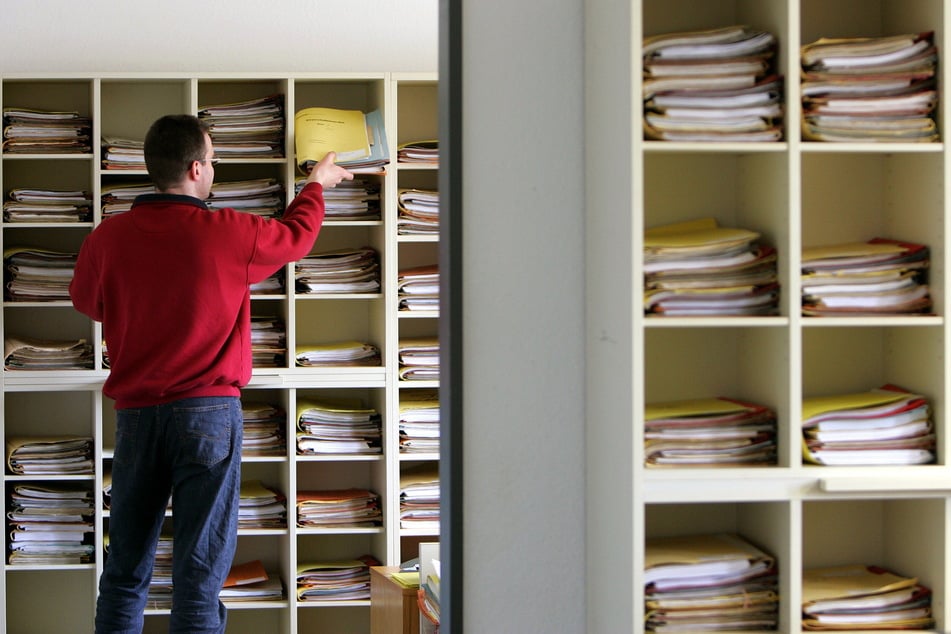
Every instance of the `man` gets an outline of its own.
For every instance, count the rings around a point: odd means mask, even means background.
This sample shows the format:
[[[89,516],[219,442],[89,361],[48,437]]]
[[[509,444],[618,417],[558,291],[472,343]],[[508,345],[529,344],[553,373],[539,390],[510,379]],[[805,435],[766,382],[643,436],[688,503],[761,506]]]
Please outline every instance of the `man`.
[[[114,400],[117,413],[108,555],[100,581],[96,617],[96,634],[140,632],[155,552],[169,495],[173,493],[173,597],[170,632],[224,632],[226,615],[218,596],[235,552],[240,480],[242,421],[239,390],[251,377],[249,285],[263,280],[284,265],[309,253],[324,217],[323,189],[353,178],[352,173],[336,165],[331,152],[312,169],[305,186],[278,221],[229,209],[210,211],[202,201],[209,196],[217,160],[206,125],[191,115],[168,115],[154,122],[144,141],[146,165],[158,193],[138,197],[130,211],[104,221],[83,241],[69,292],[76,309],[101,322],[111,369],[102,391]]]

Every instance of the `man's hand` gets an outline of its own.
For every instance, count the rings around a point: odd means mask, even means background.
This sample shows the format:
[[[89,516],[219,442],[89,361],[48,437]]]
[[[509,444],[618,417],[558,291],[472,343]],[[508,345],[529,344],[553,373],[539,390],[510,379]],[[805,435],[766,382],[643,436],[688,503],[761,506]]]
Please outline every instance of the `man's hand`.
[[[353,180],[354,176],[352,172],[335,164],[336,153],[331,151],[326,154],[322,160],[315,165],[308,176],[307,182],[318,182],[325,188],[333,188],[339,183],[344,180]]]

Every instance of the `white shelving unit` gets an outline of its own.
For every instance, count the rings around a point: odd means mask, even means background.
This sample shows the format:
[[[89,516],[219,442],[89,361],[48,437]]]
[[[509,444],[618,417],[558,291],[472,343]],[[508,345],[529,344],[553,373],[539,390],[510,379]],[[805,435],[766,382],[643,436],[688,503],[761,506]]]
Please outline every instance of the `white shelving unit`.
[[[397,272],[408,265],[435,262],[439,241],[399,239],[396,232],[397,187],[436,187],[437,169],[397,164],[396,151],[399,142],[437,137],[437,79],[433,73],[281,74],[212,74],[192,75],[135,73],[0,77],[1,105],[78,112],[93,118],[93,152],[82,155],[0,154],[0,190],[28,187],[90,190],[96,212],[91,223],[2,224],[2,247],[25,245],[74,252],[101,218],[100,201],[104,185],[148,181],[147,172],[101,170],[101,136],[142,139],[150,123],[165,113],[198,113],[199,107],[283,94],[286,118],[285,159],[223,159],[217,168],[216,182],[271,177],[283,182],[288,203],[294,196],[294,112],[314,106],[383,111],[391,158],[385,174],[364,176],[380,185],[382,215],[379,221],[326,220],[313,252],[368,245],[380,252],[384,291],[374,294],[304,296],[294,291],[293,263],[285,267],[286,291],[279,295],[252,295],[252,314],[282,317],[287,329],[287,363],[284,367],[256,369],[242,400],[275,404],[286,411],[287,452],[283,457],[244,458],[242,479],[259,479],[287,495],[288,527],[280,530],[240,530],[236,561],[259,559],[283,580],[288,596],[281,602],[230,604],[228,632],[369,632],[369,601],[303,602],[296,600],[297,562],[345,559],[369,553],[388,566],[416,556],[419,541],[438,541],[438,531],[412,534],[399,528],[399,473],[403,465],[438,460],[438,455],[416,455],[411,463],[400,457],[397,418],[400,391],[423,388],[438,389],[438,384],[399,384],[397,354],[399,336],[436,335],[438,313],[404,319],[398,313]],[[108,531],[109,513],[103,508],[103,467],[111,460],[115,426],[114,406],[100,391],[108,370],[102,366],[102,327],[75,311],[68,302],[28,303],[4,301],[2,315],[3,333],[44,338],[84,338],[95,346],[95,369],[49,372],[4,371],[0,377],[4,438],[14,434],[83,434],[95,438],[95,475],[70,477],[2,475],[7,505],[11,488],[20,482],[81,480],[95,492],[95,562],[84,565],[44,567],[4,565],[0,583],[3,617],[0,632],[47,632],[61,630],[64,615],[69,615],[72,632],[92,631],[98,577],[103,566],[103,538]],[[379,410],[384,420],[384,452],[380,457],[298,456],[296,450],[296,406],[299,398],[357,396]],[[297,490],[366,487],[380,494],[384,515],[383,527],[366,529],[317,529],[296,527],[295,501]],[[324,369],[295,368],[294,353],[297,345],[361,339],[380,346],[383,366]],[[147,610],[146,632],[166,630],[168,610]],[[47,609],[53,599],[58,609]]]
[[[588,156],[600,159],[587,171],[588,231],[588,528],[588,611],[591,631],[644,631],[644,542],[650,536],[736,532],[775,554],[780,568],[780,632],[801,632],[801,581],[804,568],[850,563],[878,564],[915,577],[932,590],[937,631],[949,630],[951,583],[949,548],[951,473],[949,426],[948,226],[948,100],[945,94],[936,115],[943,142],[931,144],[808,143],[800,139],[799,48],[821,37],[875,36],[934,30],[940,56],[939,87],[948,87],[949,20],[951,3],[942,0],[635,0],[606,7],[587,4],[588,35],[598,34],[597,44],[587,46]],[[779,40],[778,66],[785,79],[785,139],[775,143],[725,144],[645,141],[642,134],[641,41],[648,35],[743,24],[774,33]],[[643,315],[642,257],[644,228],[712,215],[724,225],[753,229],[778,250],[782,300],[780,316],[761,318],[659,318]],[[801,405],[803,397],[867,390],[891,381],[929,397],[938,437],[936,465],[836,468],[804,464],[801,455]],[[929,244],[932,256],[929,280],[934,303],[934,316],[859,318],[811,318],[800,315],[800,254],[803,247],[871,239],[878,235]],[[778,414],[779,458],[777,466],[751,469],[655,469],[644,466],[643,413],[646,403],[719,395],[735,396],[771,406]]]

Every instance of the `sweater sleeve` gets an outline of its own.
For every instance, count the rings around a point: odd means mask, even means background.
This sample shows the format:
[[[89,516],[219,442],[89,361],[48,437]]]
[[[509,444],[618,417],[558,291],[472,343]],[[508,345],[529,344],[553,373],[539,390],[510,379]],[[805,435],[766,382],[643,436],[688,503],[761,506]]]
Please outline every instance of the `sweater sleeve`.
[[[74,307],[80,312],[97,321],[103,321],[103,297],[100,276],[100,267],[96,261],[92,235],[85,239],[78,255],[73,277],[70,283],[69,292]]]
[[[269,220],[260,224],[249,267],[249,281],[253,283],[262,281],[283,265],[306,256],[313,246],[323,222],[325,210],[322,186],[318,183],[308,183],[285,210],[282,218]]]

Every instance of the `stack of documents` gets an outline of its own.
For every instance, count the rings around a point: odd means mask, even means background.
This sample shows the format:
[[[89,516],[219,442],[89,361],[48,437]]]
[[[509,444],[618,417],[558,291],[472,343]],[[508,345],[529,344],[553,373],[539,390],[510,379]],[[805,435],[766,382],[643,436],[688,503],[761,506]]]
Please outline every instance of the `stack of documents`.
[[[929,463],[934,461],[935,436],[930,406],[926,398],[892,385],[864,392],[805,398],[802,405],[803,455],[808,462],[825,465],[896,465]]]
[[[249,289],[252,294],[263,294],[270,295],[283,294],[285,289],[285,269],[282,267],[265,279],[260,282],[250,284]]]
[[[265,485],[259,480],[247,480],[241,482],[239,505],[238,527],[245,529],[281,529],[286,527],[286,497],[280,492]]]
[[[154,560],[153,571],[147,594],[147,609],[170,609],[172,600],[173,539],[171,535],[163,534],[159,536]]]
[[[434,190],[410,189],[403,189],[398,192],[398,209],[397,230],[398,234],[407,235],[428,235],[439,234],[439,192]]]
[[[306,256],[295,263],[295,277],[297,292],[304,293],[377,293],[381,289],[380,277],[379,256],[371,246],[353,249],[346,248]]]
[[[103,219],[130,210],[136,197],[143,194],[155,193],[155,186],[150,183],[125,183],[123,184],[104,185],[102,189],[102,206],[101,210]]]
[[[414,391],[410,394],[401,393],[400,398],[398,429],[399,433],[400,453],[419,453],[440,452],[440,409],[438,393],[434,391]]]
[[[144,141],[115,137],[103,136],[101,140],[102,150],[102,167],[106,170],[145,170]]]
[[[439,309],[439,278],[438,265],[427,265],[401,270],[398,274],[398,284],[399,310],[408,311],[415,311],[420,310],[435,311]]]
[[[931,608],[931,589],[919,584],[916,577],[906,577],[877,566],[857,565],[845,565],[804,570],[802,591],[803,629],[810,631],[845,630],[931,630],[934,626]]]
[[[298,167],[305,174],[330,151],[336,152],[336,163],[355,173],[383,173],[389,161],[389,151],[381,112],[377,110],[365,114],[360,110],[313,107],[299,110],[295,116],[295,144]]]
[[[400,527],[404,529],[415,529],[438,530],[440,517],[440,493],[439,470],[438,462],[422,463],[417,467],[401,470],[400,475]]]
[[[299,399],[297,404],[298,428],[297,439],[298,453],[303,455],[326,454],[382,454],[382,417],[376,409],[368,407],[359,399],[343,399],[325,400]]]
[[[10,301],[18,302],[41,301],[69,301],[69,285],[72,280],[77,257],[77,253],[63,253],[41,249],[34,249],[22,247],[9,247],[4,252],[4,262],[7,275],[6,298]]]
[[[6,440],[6,451],[7,465],[12,473],[20,475],[69,475],[93,473],[93,462],[92,457],[93,441],[91,437],[66,435],[37,437],[17,436],[8,436]]]
[[[251,316],[251,331],[250,336],[251,340],[252,362],[253,367],[264,368],[284,367],[286,363],[286,328],[283,320],[277,317],[265,316]]]
[[[645,548],[645,610],[647,631],[664,632],[690,632],[736,630],[776,630],[778,619],[777,572],[773,558],[738,535],[728,534],[688,536],[647,538]]]
[[[931,32],[879,37],[823,38],[801,47],[803,116],[802,125],[804,139],[818,141],[861,142],[933,142],[939,140],[934,115],[938,99],[935,73],[938,57]]]
[[[9,107],[3,109],[3,153],[62,153],[67,154],[91,152],[91,119],[76,112],[48,111],[22,108]]]
[[[297,567],[297,598],[301,601],[314,602],[370,600],[370,567],[380,565],[378,561],[369,554],[356,559],[346,560],[299,563]]]
[[[339,490],[298,490],[297,495],[297,526],[304,528],[376,527],[383,524],[378,494],[366,489],[352,488]]]
[[[438,339],[425,337],[423,338],[405,338],[398,341],[399,373],[399,379],[405,381],[421,380],[426,381],[433,381],[439,379],[440,364],[439,345]]]
[[[224,602],[265,601],[278,601],[284,598],[284,587],[278,574],[269,574],[260,559],[238,564],[233,564],[219,594],[219,599]]]
[[[378,184],[371,182],[364,177],[357,177],[350,181],[343,181],[332,188],[324,189],[323,193],[325,204],[325,219],[332,220],[371,221],[380,219],[380,188]],[[302,177],[295,180],[295,195],[299,194],[306,182],[306,177]]]
[[[42,485],[22,484],[12,487],[7,515],[11,532],[9,565],[63,565],[87,563],[92,561],[94,546],[86,536],[93,532],[94,499],[93,492],[87,487],[59,483]]]
[[[930,252],[928,246],[875,237],[867,243],[849,243],[803,249],[801,266],[802,272],[802,311],[804,315],[821,316],[843,315],[847,316],[864,315],[927,313],[933,306],[926,281],[930,260]]]
[[[678,466],[697,467],[770,465],[776,463],[776,417],[773,411],[763,406],[727,398],[707,398],[691,400],[648,404],[645,409],[645,461],[648,466]]]
[[[242,402],[243,430],[242,457],[286,456],[285,430],[286,420],[286,412],[280,407],[266,403],[252,403]]]
[[[778,312],[779,290],[775,249],[758,244],[759,233],[745,229],[721,227],[712,217],[647,229],[644,239],[644,260],[645,312],[671,316],[740,315],[773,315]]]
[[[397,149],[397,159],[399,163],[412,163],[430,165],[438,165],[439,161],[439,145],[438,140],[419,140],[400,144]]]
[[[210,126],[209,133],[217,156],[224,158],[278,158],[284,156],[285,116],[283,95],[277,94],[235,103],[199,107],[198,117]]]
[[[297,348],[296,361],[297,365],[303,367],[368,366],[379,366],[382,362],[379,348],[370,343],[355,341],[343,341],[343,342],[318,345],[303,345]]]
[[[93,365],[93,355],[92,346],[85,339],[71,340],[43,340],[34,338],[7,336],[4,341],[4,367],[8,370],[46,370],[91,369]]]
[[[220,182],[212,185],[209,197],[205,201],[206,205],[212,210],[230,208],[268,218],[280,216],[284,208],[284,188],[274,177],[240,181]]]
[[[645,38],[643,44],[643,86],[645,138],[650,139],[676,141],[777,141],[783,137],[782,78],[774,72],[777,43],[773,34],[739,25],[716,29],[659,35]]]
[[[9,191],[9,199],[3,203],[3,217],[5,222],[17,223],[36,222],[84,222],[92,219],[91,209],[92,199],[90,192],[79,190],[56,190],[16,188]]]

